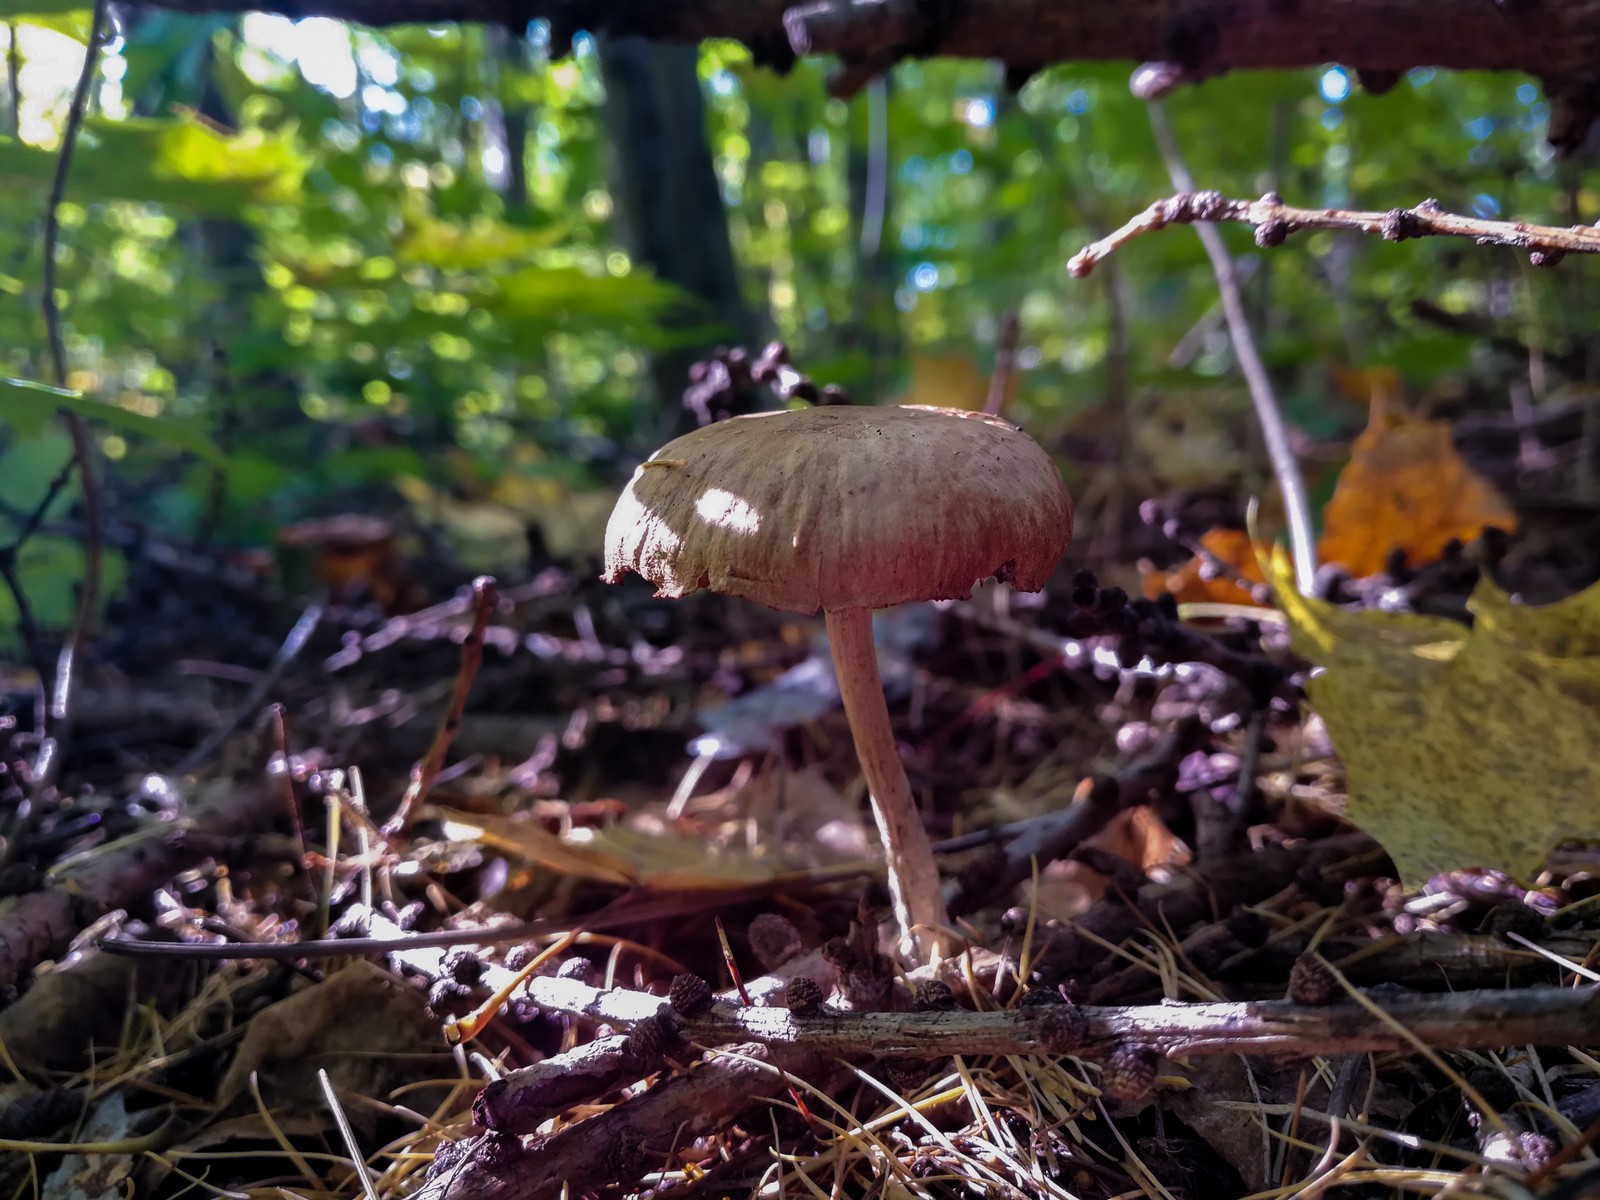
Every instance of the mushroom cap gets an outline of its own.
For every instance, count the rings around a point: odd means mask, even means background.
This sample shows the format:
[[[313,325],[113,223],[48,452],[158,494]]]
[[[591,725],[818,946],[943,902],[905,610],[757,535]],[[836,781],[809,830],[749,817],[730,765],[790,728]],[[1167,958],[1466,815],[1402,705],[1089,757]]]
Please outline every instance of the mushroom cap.
[[[1041,447],[1009,422],[982,414],[922,406],[874,407],[829,406],[743,416],[709,425],[668,443],[637,470],[615,507],[607,527],[604,580],[616,584],[632,569],[655,585],[659,596],[676,598],[706,588],[790,611],[892,606],[906,601],[968,598],[975,584],[992,574],[1024,591],[1041,590],[1070,542],[1074,507],[1057,467]]]

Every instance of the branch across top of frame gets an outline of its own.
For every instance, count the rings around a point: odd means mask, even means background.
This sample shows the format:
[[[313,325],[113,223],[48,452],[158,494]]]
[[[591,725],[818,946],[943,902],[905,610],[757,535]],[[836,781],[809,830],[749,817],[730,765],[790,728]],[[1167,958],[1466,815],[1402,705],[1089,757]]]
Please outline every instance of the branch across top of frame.
[[[563,55],[577,32],[675,42],[725,38],[745,42],[759,64],[786,71],[802,55],[833,55],[841,61],[832,86],[837,95],[851,93],[904,58],[942,56],[998,60],[1013,85],[1057,62],[1129,60],[1142,63],[1129,82],[1146,99],[1233,70],[1288,69],[1342,62],[1373,92],[1385,91],[1412,67],[1521,72],[1541,79],[1552,105],[1548,139],[1564,151],[1580,146],[1600,111],[1600,0],[1542,0],[1536,5],[1507,0],[1321,0],[1317,3],[1220,5],[1211,0],[1131,0],[1086,4],[1071,0],[686,0],[674,3],[627,0],[226,0],[144,0],[152,6],[193,13],[265,11],[296,17],[323,16],[374,26],[467,21],[491,22],[521,33],[532,20],[549,21],[553,52]]]

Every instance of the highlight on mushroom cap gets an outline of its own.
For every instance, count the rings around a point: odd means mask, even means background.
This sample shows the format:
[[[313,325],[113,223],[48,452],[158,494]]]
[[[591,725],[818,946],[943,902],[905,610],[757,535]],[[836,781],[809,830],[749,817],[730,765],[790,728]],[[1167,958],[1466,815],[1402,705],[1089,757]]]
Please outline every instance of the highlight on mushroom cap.
[[[606,534],[605,580],[614,583],[633,570],[670,598],[706,588],[797,613],[849,607],[885,607],[912,600],[966,598],[976,583],[993,574],[1027,592],[1042,588],[1071,540],[1072,502],[1058,469],[1041,447],[1012,424],[984,414],[920,406],[868,407],[831,406],[742,416],[707,426],[670,442],[637,470],[613,511]]]

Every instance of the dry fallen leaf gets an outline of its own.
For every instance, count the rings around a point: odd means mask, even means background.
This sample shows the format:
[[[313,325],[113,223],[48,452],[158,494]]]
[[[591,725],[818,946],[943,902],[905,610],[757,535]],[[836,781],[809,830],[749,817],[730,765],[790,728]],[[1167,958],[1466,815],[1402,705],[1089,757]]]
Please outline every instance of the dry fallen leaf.
[[[733,889],[770,883],[787,873],[785,865],[774,853],[764,854],[713,845],[706,838],[643,830],[620,824],[597,828],[574,827],[555,835],[538,823],[501,816],[436,809],[450,838],[471,839],[517,855],[545,869],[607,884],[689,890]]]
[[[1369,425],[1352,446],[1352,457],[1339,476],[1337,489],[1324,510],[1324,532],[1318,546],[1320,560],[1340,564],[1358,578],[1381,572],[1394,549],[1404,550],[1407,564],[1414,567],[1438,558],[1449,541],[1472,542],[1490,525],[1512,532],[1518,522],[1509,504],[1491,484],[1473,471],[1457,453],[1449,423],[1397,415],[1375,395]]]
[[[1169,592],[1181,603],[1221,603],[1252,606],[1259,605],[1248,591],[1234,581],[1235,577],[1254,583],[1264,583],[1256,548],[1245,531],[1216,527],[1207,532],[1200,538],[1200,545],[1215,561],[1230,569],[1233,574],[1217,573],[1207,569],[1212,565],[1198,555],[1171,571],[1146,573],[1143,578],[1143,589],[1146,598],[1155,599]]]
[[[1347,610],[1298,595],[1286,554],[1279,548],[1268,563],[1268,574],[1290,626],[1294,650],[1321,668],[1306,689],[1345,765],[1348,779],[1348,819],[1374,836],[1392,856],[1406,886],[1415,888],[1440,871],[1471,867],[1497,869],[1527,881],[1559,840],[1600,836],[1600,654],[1600,584],[1554,605],[1535,608],[1517,604],[1490,579],[1481,580],[1470,601],[1474,627],[1432,616]]]
[[[387,1099],[394,1088],[439,1078],[447,1063],[425,1053],[437,1043],[437,1025],[429,1015],[425,995],[370,961],[357,960],[253,1014],[232,1063],[218,1085],[217,1106],[254,1107],[253,1088],[268,1107],[293,1113],[324,1104],[316,1072],[325,1069],[341,1094]],[[347,1114],[360,1130],[370,1130],[380,1115],[368,1106],[350,1106]]]

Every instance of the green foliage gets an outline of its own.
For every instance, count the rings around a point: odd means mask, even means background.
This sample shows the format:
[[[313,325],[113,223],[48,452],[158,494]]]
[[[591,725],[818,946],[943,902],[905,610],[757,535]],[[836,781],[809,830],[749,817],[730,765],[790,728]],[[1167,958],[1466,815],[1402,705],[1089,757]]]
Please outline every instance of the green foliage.
[[[604,81],[593,42],[552,63],[538,24],[524,40],[476,26],[362,28],[257,15],[201,17],[139,9],[103,69],[71,174],[57,266],[72,368],[71,397],[0,385],[5,462],[30,448],[18,439],[63,401],[93,420],[116,457],[107,476],[119,511],[181,538],[203,519],[223,543],[263,545],[280,522],[345,505],[399,504],[393,485],[408,478],[454,494],[522,475],[529,461],[563,466],[563,486],[579,490],[614,469],[619,447],[649,448],[676,398],[652,392],[650,355],[728,337],[704,306],[633,259],[628,218],[613,193]],[[1068,280],[1061,266],[1074,251],[1172,189],[1124,65],[1066,64],[1041,73],[1013,96],[992,64],[944,61],[902,63],[881,98],[829,99],[824,64],[804,62],[785,78],[754,67],[742,46],[713,42],[699,56],[708,146],[753,327],[783,336],[808,372],[877,400],[902,392],[913,353],[961,354],[987,372],[1001,315],[1015,308],[1023,325],[1017,412],[1042,437],[1137,430],[1165,405],[1230,413],[1244,410],[1227,341],[1216,332],[1212,273],[1193,233],[1179,228],[1133,242],[1087,281]],[[1414,72],[1381,98],[1338,70],[1228,75],[1178,94],[1167,107],[1198,184],[1245,196],[1274,188],[1292,203],[1385,208],[1433,195],[1452,209],[1573,222],[1600,218],[1595,189],[1555,164],[1540,139],[1548,108],[1531,83],[1515,78]],[[1298,427],[1327,438],[1361,427],[1361,408],[1333,396],[1328,368],[1395,365],[1414,395],[1495,385],[1476,339],[1419,321],[1410,304],[1419,297],[1557,352],[1580,338],[1595,303],[1576,270],[1532,277],[1511,255],[1429,240],[1399,245],[1314,233],[1263,253],[1245,230],[1227,229],[1262,343]],[[0,0],[0,40],[16,29],[25,62],[58,63],[53,85],[29,73],[22,134],[0,143],[0,375],[43,375],[37,232],[85,6],[68,0]],[[875,249],[866,200],[880,172],[888,197]],[[212,513],[215,449],[201,429],[227,449],[225,491]]]
[[[197,119],[128,119],[116,121],[86,120],[67,189],[67,197],[81,201],[128,200],[159,203],[194,215],[231,216],[250,203],[280,203],[296,198],[306,166],[288,137],[256,134],[231,137]],[[41,196],[55,173],[56,152],[26,145],[12,138],[0,138],[0,182],[16,194]]]
[[[84,396],[79,393],[34,382],[0,377],[0,416],[11,424],[18,438],[24,443],[41,435],[49,418],[60,409],[73,412],[89,420],[181,449],[219,468],[226,466],[226,457],[211,440],[191,426],[169,419],[159,418]]]
[[[14,565],[35,623],[45,628],[65,629],[73,619],[83,575],[84,553],[81,540],[47,530],[24,542]],[[0,547],[13,544],[19,531],[19,517],[35,509],[71,459],[71,446],[65,434],[47,431],[0,454]],[[102,551],[102,605],[115,593],[125,574],[125,562],[115,550]],[[20,618],[15,599],[9,588],[0,587],[0,637],[9,642]],[[75,481],[63,489],[44,516],[47,522],[68,512],[79,494]]]

